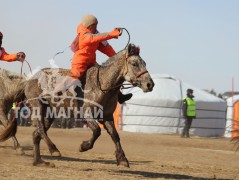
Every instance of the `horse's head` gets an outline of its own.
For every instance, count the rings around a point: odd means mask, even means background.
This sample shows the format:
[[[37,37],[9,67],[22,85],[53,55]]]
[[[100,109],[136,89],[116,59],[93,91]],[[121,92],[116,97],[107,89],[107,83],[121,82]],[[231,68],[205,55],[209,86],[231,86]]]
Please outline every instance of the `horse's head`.
[[[131,82],[134,86],[138,86],[139,87],[145,92],[149,92],[153,90],[154,84],[154,83],[146,68],[146,64],[144,60],[141,58],[139,54],[140,50],[139,48],[132,44],[129,44],[126,49],[126,65],[124,69],[125,73],[125,77],[124,75],[125,80]]]

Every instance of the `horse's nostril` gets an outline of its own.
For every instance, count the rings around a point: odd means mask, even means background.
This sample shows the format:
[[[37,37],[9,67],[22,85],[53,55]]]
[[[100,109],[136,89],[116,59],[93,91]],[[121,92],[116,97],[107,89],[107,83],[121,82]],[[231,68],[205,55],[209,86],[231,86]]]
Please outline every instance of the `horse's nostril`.
[[[152,90],[154,86],[154,82],[149,82],[151,83],[147,83],[147,88],[150,90]]]
[[[151,83],[147,83],[148,90],[149,89],[153,88],[152,87],[152,84]]]

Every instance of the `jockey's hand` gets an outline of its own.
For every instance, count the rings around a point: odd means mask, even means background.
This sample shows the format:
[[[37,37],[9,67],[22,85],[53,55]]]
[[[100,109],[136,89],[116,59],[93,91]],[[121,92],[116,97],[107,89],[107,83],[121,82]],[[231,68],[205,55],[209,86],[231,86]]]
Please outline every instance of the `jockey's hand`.
[[[121,36],[123,32],[123,28],[117,27],[116,29],[120,32],[119,36]]]
[[[110,32],[110,35],[114,37],[112,38],[116,38],[117,39],[120,34],[120,32],[116,27],[114,30]]]
[[[24,52],[18,52],[17,55],[17,61],[23,62],[24,61],[26,56]]]

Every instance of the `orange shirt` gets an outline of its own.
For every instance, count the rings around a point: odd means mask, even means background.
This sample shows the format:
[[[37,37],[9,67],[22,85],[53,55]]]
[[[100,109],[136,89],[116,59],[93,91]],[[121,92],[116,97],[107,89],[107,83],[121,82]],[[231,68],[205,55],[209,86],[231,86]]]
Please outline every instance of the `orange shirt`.
[[[72,60],[72,65],[83,64],[87,66],[91,66],[95,64],[96,62],[96,50],[98,50],[110,57],[114,55],[115,53],[114,49],[107,43],[108,44],[104,45],[100,42],[105,41],[119,36],[119,34],[118,30],[113,30],[112,32],[108,33],[102,33],[94,34],[89,30],[81,24],[77,27],[77,31],[79,39],[79,48],[75,53]]]
[[[0,60],[9,62],[16,61],[17,57],[17,54],[10,54],[6,53],[5,49],[3,48],[1,48],[0,53]]]

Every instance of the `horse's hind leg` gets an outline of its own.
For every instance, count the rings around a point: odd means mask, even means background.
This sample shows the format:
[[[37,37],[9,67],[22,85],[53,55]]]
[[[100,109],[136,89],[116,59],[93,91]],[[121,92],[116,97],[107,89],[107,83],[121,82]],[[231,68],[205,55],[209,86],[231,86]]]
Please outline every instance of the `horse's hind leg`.
[[[53,144],[47,136],[46,131],[46,129],[44,121],[44,117],[46,109],[44,105],[43,107],[42,104],[37,101],[33,101],[35,102],[32,102],[33,107],[39,107],[41,115],[39,120],[38,121],[38,127],[33,133],[34,152],[34,158],[33,165],[38,166],[43,166],[54,167],[56,166],[52,163],[46,162],[41,159],[40,150],[40,143],[41,139],[42,139],[47,142],[50,142],[50,144]],[[49,144],[47,144],[48,146],[49,148]],[[48,128],[49,130],[49,127]]]
[[[40,123],[39,126],[40,127],[42,126],[44,131],[42,131],[44,132],[40,134],[42,134],[42,138],[45,142],[47,145],[50,152],[52,156],[56,157],[60,157],[61,155],[60,151],[58,149],[54,143],[53,143],[49,137],[48,138],[47,132],[51,126],[54,120],[54,118],[45,118],[44,123],[40,122],[38,123]]]
[[[16,137],[14,136],[12,137],[14,144],[14,149],[15,149],[17,154],[20,155],[24,155],[25,153],[23,149],[20,145]]]
[[[122,165],[126,167],[129,167],[129,163],[127,159],[121,146],[120,139],[120,138],[117,131],[116,130],[115,125],[114,127],[114,122],[112,121],[104,121],[103,123],[104,127],[107,131],[109,135],[110,135],[112,139],[115,144],[116,148],[115,155],[116,155],[117,165]]]
[[[40,127],[33,132],[33,136],[34,152],[33,154],[34,158],[33,165],[36,166],[41,166],[41,165],[53,167],[56,166],[52,163],[46,162],[41,159],[40,150],[40,142],[42,138],[42,134],[44,134],[44,132],[43,127]]]
[[[98,124],[95,120],[90,120],[92,119],[88,120],[87,119],[87,123],[89,127],[90,127],[93,132],[93,134],[90,140],[86,141],[83,141],[80,147],[79,151],[82,152],[86,151],[93,148],[93,146],[98,137],[101,135],[101,130]]]
[[[41,127],[41,125],[44,129],[44,134],[46,134],[42,136],[43,139],[47,145],[49,150],[51,154],[51,156],[58,157],[62,156],[61,155],[60,151],[58,150],[56,146],[51,140],[48,136],[47,133],[46,133],[51,126],[54,121],[54,118],[45,118],[44,122],[38,121],[38,126]],[[44,109],[50,107],[48,106],[44,106]],[[46,115],[45,113],[44,117]]]

